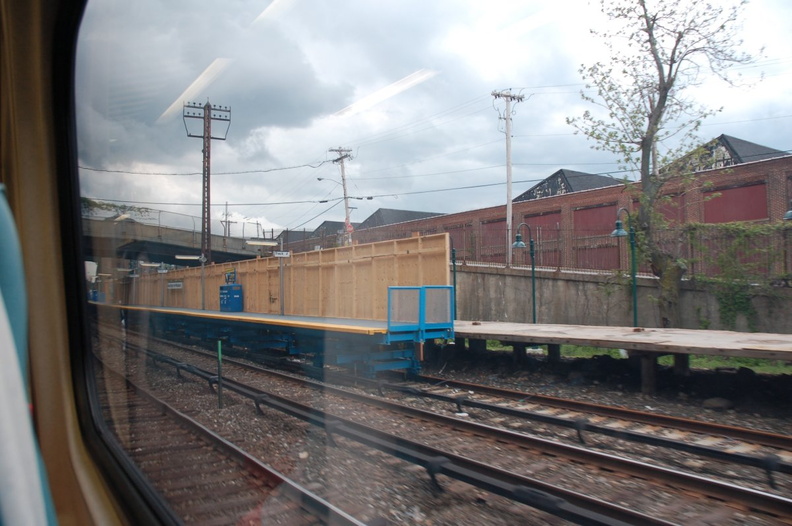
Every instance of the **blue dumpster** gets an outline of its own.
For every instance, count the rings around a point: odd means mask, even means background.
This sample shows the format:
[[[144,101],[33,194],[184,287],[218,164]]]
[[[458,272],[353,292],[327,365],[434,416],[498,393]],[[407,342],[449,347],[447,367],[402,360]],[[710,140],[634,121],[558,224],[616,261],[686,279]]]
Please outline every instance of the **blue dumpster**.
[[[242,312],[244,303],[243,300],[243,289],[241,284],[227,284],[220,286],[220,311],[225,312]]]

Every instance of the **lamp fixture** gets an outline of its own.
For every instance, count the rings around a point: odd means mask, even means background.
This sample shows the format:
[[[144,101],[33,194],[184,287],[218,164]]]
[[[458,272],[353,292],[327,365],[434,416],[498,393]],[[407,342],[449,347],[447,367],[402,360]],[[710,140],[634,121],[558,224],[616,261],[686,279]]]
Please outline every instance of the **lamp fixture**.
[[[247,245],[258,246],[278,246],[278,241],[271,239],[256,238],[252,238],[245,241]]]

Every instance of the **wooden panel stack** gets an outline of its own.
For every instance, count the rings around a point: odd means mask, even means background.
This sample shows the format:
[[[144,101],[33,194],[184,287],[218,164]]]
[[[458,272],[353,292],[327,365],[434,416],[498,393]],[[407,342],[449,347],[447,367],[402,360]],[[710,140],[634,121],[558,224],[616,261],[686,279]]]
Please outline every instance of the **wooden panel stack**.
[[[450,255],[448,235],[444,234],[402,239],[294,254],[289,258],[283,258],[284,313],[288,315],[383,320],[387,319],[387,288],[393,286],[450,285]],[[225,283],[225,272],[236,268],[237,280],[243,287],[245,312],[280,314],[280,262],[278,258],[257,258],[229,264],[208,265],[204,268],[205,304],[207,310],[219,310],[219,287]],[[201,268],[191,268],[162,274],[148,274],[136,279],[135,292],[130,298],[131,304],[201,309]]]

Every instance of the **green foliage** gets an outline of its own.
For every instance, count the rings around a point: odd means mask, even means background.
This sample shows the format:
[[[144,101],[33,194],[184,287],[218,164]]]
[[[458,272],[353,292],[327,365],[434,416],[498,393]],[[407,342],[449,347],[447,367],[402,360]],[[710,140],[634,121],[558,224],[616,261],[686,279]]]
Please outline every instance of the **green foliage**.
[[[597,356],[607,355],[613,358],[619,359],[623,359],[624,357],[621,350],[617,349],[601,348],[586,346],[562,345],[561,350],[562,356],[569,358],[590,358]]]
[[[758,313],[755,308],[752,301],[753,295],[749,284],[742,282],[725,281],[719,280],[715,288],[715,295],[719,305],[721,322],[727,329],[735,330],[738,314],[743,314],[747,321],[749,329],[754,332],[757,330]]]
[[[702,307],[696,307],[696,314],[697,316],[699,329],[703,330],[707,330],[710,328],[711,322],[709,319],[703,316]]]
[[[753,62],[753,57],[738,50],[740,41],[736,33],[739,28],[741,1],[734,8],[687,0],[666,0],[660,3],[643,0],[600,0],[601,9],[608,19],[607,27],[593,29],[592,33],[600,37],[610,55],[605,61],[581,66],[580,73],[587,86],[580,96],[594,108],[581,116],[568,118],[566,122],[595,142],[594,148],[614,153],[623,167],[638,172],[641,185],[641,203],[634,226],[639,235],[638,245],[660,280],[658,304],[663,325],[676,326],[680,283],[687,268],[673,246],[656,237],[664,221],[656,210],[665,182],[673,178],[692,178],[695,167],[708,152],[702,147],[690,153],[692,144],[699,142],[696,135],[703,119],[718,112],[693,101],[685,92],[700,83],[701,77],[708,71],[725,80],[730,66]]]
[[[758,296],[772,296],[777,293],[770,285],[773,269],[783,256],[783,245],[776,240],[782,239],[789,227],[782,223],[766,224],[735,222],[715,225],[709,224],[689,224],[684,226],[691,247],[696,255],[694,262],[701,265],[707,273],[707,277],[697,276],[697,281],[710,287],[718,301],[721,323],[728,329],[735,329],[739,315],[743,315],[752,331],[757,330],[758,313],[752,299]]]
[[[610,19],[607,27],[592,30],[609,50],[610,56],[607,61],[581,66],[580,72],[587,85],[581,97],[595,107],[595,111],[586,111],[581,117],[568,119],[569,123],[597,143],[594,148],[618,154],[627,167],[640,166],[642,183],[648,184],[649,177],[658,177],[660,168],[687,151],[703,119],[720,110],[710,110],[681,95],[686,89],[697,85],[707,69],[725,79],[730,66],[752,62],[752,57],[737,50],[740,13],[740,5],[731,8],[682,0],[669,0],[649,3],[645,0],[600,0],[601,10]],[[678,150],[663,152],[656,151],[672,136],[682,137]],[[595,88],[596,96],[587,95]]]

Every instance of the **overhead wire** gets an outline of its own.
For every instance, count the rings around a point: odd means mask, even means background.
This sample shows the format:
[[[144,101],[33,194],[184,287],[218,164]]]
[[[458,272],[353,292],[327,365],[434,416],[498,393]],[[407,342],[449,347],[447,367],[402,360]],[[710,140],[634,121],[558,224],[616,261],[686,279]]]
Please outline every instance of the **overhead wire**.
[[[464,117],[487,110],[489,106],[460,114],[446,120],[437,120],[473,106],[489,96],[479,96],[432,115],[353,142],[358,148],[396,139],[455,122]],[[302,217],[321,202],[336,201],[331,207],[293,228],[299,228],[337,206],[343,197],[323,200],[287,200],[271,202],[249,203],[228,203],[229,207],[247,206],[252,207],[309,204],[315,205],[299,217]],[[260,174],[304,168],[316,169],[331,162],[330,159],[292,166],[238,171],[218,172],[211,174],[217,176],[253,174]],[[367,196],[371,198],[414,195],[476,189],[480,188],[505,185],[504,181],[477,185],[394,193],[386,193]],[[474,172],[499,168],[505,165],[496,165],[467,169],[383,177],[359,177],[358,180],[403,179]],[[97,172],[160,176],[189,176],[202,175],[201,172],[146,172],[102,169],[80,166],[80,169]],[[397,166],[366,172],[374,173],[417,164],[441,157],[453,155],[500,141],[499,139],[471,147],[446,152]],[[190,203],[131,201],[104,199],[96,199],[101,201],[132,204],[167,206],[200,206],[200,203]],[[761,121],[788,118],[792,115],[775,116],[704,124],[708,126]],[[615,165],[617,162],[564,162],[565,166],[608,165]],[[555,133],[522,135],[514,137],[537,137],[574,136],[574,133],[564,134]],[[578,86],[583,84],[561,84],[563,85],[525,87],[512,89],[536,89]],[[514,166],[557,166],[558,163],[513,163]],[[618,170],[610,172],[601,172],[597,174],[613,177],[613,174],[625,174],[635,171],[629,170]],[[514,180],[515,184],[539,181],[543,179]],[[227,206],[224,204],[214,204],[211,206]],[[554,92],[540,92],[539,94],[550,94]]]
[[[437,193],[505,185],[506,181],[499,181],[499,182],[457,187],[405,192],[392,192],[351,197],[354,199],[371,199],[383,197],[414,195],[428,193]],[[276,206],[300,204],[317,204],[334,201],[338,203],[345,199],[342,197],[336,197],[317,201],[313,200],[291,201],[264,202],[242,203],[212,204],[213,207],[220,206],[236,207],[237,206]],[[201,206],[201,203],[186,203],[131,201],[95,198],[89,198],[95,201],[102,202],[112,202],[128,204],[138,204],[180,206]],[[634,173],[636,170],[615,170],[611,171],[600,172],[591,175],[601,175],[613,177],[618,174],[625,174]],[[543,178],[516,180],[512,182],[515,184],[538,182],[544,180],[544,176]],[[594,163],[597,164],[616,164],[614,163]]]
[[[319,161],[317,164],[309,163],[286,167],[281,167],[239,171],[213,172],[211,176],[234,175],[240,175],[262,173],[267,173],[277,171],[282,171],[303,168],[309,168],[316,169],[331,161],[330,160]],[[115,170],[96,168],[78,165],[78,169],[102,173],[113,173],[133,175],[173,176],[194,176],[203,175],[203,172],[144,172],[125,170]]]
[[[339,200],[334,204],[311,218],[296,226],[292,227],[292,230],[295,230],[305,225],[328,212],[337,206],[342,202]]]
[[[404,132],[408,132],[413,133],[411,129],[431,123],[436,119],[454,113],[470,106],[484,100],[485,96],[479,96],[431,115],[384,131],[372,134],[368,138],[346,141],[346,144],[354,144],[359,147],[385,141],[404,136]],[[429,127],[436,127],[436,123]],[[462,115],[463,117],[470,113]]]

